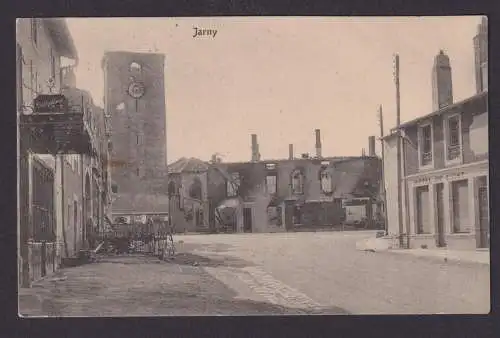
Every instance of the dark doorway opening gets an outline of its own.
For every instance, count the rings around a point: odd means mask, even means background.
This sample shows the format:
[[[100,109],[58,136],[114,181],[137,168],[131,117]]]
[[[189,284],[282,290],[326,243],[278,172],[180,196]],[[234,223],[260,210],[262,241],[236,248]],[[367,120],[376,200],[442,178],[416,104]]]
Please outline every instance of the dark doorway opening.
[[[78,204],[75,200],[73,203],[73,216],[74,236],[74,253],[78,251],[79,250],[78,245],[78,240],[77,236],[78,232]]]
[[[489,219],[489,210],[488,189],[486,177],[482,177],[478,179],[478,186],[477,190],[478,196],[479,222],[479,239],[478,248],[489,248],[489,230],[490,226]]]
[[[252,209],[250,208],[244,208],[243,210],[243,214],[244,232],[252,232]]]
[[[437,247],[445,247],[446,245],[444,231],[444,201],[443,195],[444,187],[444,183],[438,183],[435,188],[436,194],[436,243]]]
[[[295,206],[293,212],[293,223],[294,225],[298,225],[302,224],[302,211],[300,206]]]
[[[88,223],[92,216],[91,203],[91,187],[89,175],[87,174],[85,177],[85,181],[84,202],[84,213],[85,217],[83,218],[84,224],[82,228],[82,244],[86,243],[87,237],[87,232],[89,231],[88,227]]]

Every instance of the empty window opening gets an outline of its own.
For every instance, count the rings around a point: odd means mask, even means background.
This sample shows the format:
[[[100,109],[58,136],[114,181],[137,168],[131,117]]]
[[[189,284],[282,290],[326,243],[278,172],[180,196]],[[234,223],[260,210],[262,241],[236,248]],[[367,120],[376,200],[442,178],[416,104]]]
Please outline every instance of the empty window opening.
[[[277,177],[275,174],[271,174],[266,176],[266,190],[268,194],[276,194],[277,188]]]
[[[299,170],[294,170],[291,176],[291,180],[292,192],[294,194],[303,194],[304,190],[304,177],[303,173]]]

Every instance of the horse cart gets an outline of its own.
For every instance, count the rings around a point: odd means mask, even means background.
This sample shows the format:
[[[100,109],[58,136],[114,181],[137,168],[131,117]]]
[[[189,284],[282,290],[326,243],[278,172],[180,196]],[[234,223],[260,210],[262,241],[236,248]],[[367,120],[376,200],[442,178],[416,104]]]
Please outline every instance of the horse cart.
[[[117,217],[114,223],[100,233],[99,238],[100,243],[96,250],[96,253],[112,254],[116,255],[131,254],[155,255],[161,258],[166,258],[175,255],[175,248],[173,238],[173,230],[167,218],[149,217],[136,218],[128,217]]]

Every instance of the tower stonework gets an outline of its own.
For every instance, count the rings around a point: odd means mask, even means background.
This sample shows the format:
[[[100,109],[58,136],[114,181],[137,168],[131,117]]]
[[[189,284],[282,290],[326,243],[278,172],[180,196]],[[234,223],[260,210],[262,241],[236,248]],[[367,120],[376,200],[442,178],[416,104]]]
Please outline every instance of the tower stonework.
[[[111,116],[111,138],[112,142],[111,159],[111,178],[118,190],[116,201],[113,205],[113,212],[120,211],[154,211],[159,209],[163,210],[163,206],[158,206],[154,196],[161,192],[158,185],[166,175],[166,116],[164,74],[165,58],[164,54],[139,53],[115,51],[105,53],[102,64],[104,75],[105,90],[104,101],[107,113]]]
[[[436,111],[444,107],[453,103],[453,98],[452,75],[449,57],[441,50],[434,60],[434,64],[432,70],[432,92],[433,110]]]

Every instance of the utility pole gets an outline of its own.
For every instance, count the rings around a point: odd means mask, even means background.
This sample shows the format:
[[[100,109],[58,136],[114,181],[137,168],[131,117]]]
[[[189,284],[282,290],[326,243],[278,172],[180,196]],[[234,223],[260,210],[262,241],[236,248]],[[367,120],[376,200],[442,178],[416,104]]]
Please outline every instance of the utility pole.
[[[383,116],[382,104],[379,107],[379,119],[380,131],[381,153],[381,157],[382,161],[381,172],[382,194],[382,198],[384,214],[384,219],[385,235],[388,236],[387,213],[387,202],[386,198],[385,179],[385,153],[383,137],[384,137]]]
[[[394,78],[396,89],[396,115],[397,123],[396,121],[397,129],[397,175],[398,197],[398,211],[399,233],[399,240],[400,248],[402,248],[404,244],[403,237],[403,214],[402,205],[403,207],[402,198],[402,174],[401,170],[402,164],[401,147],[400,110],[400,77],[399,60],[399,56],[397,53],[394,58]]]

